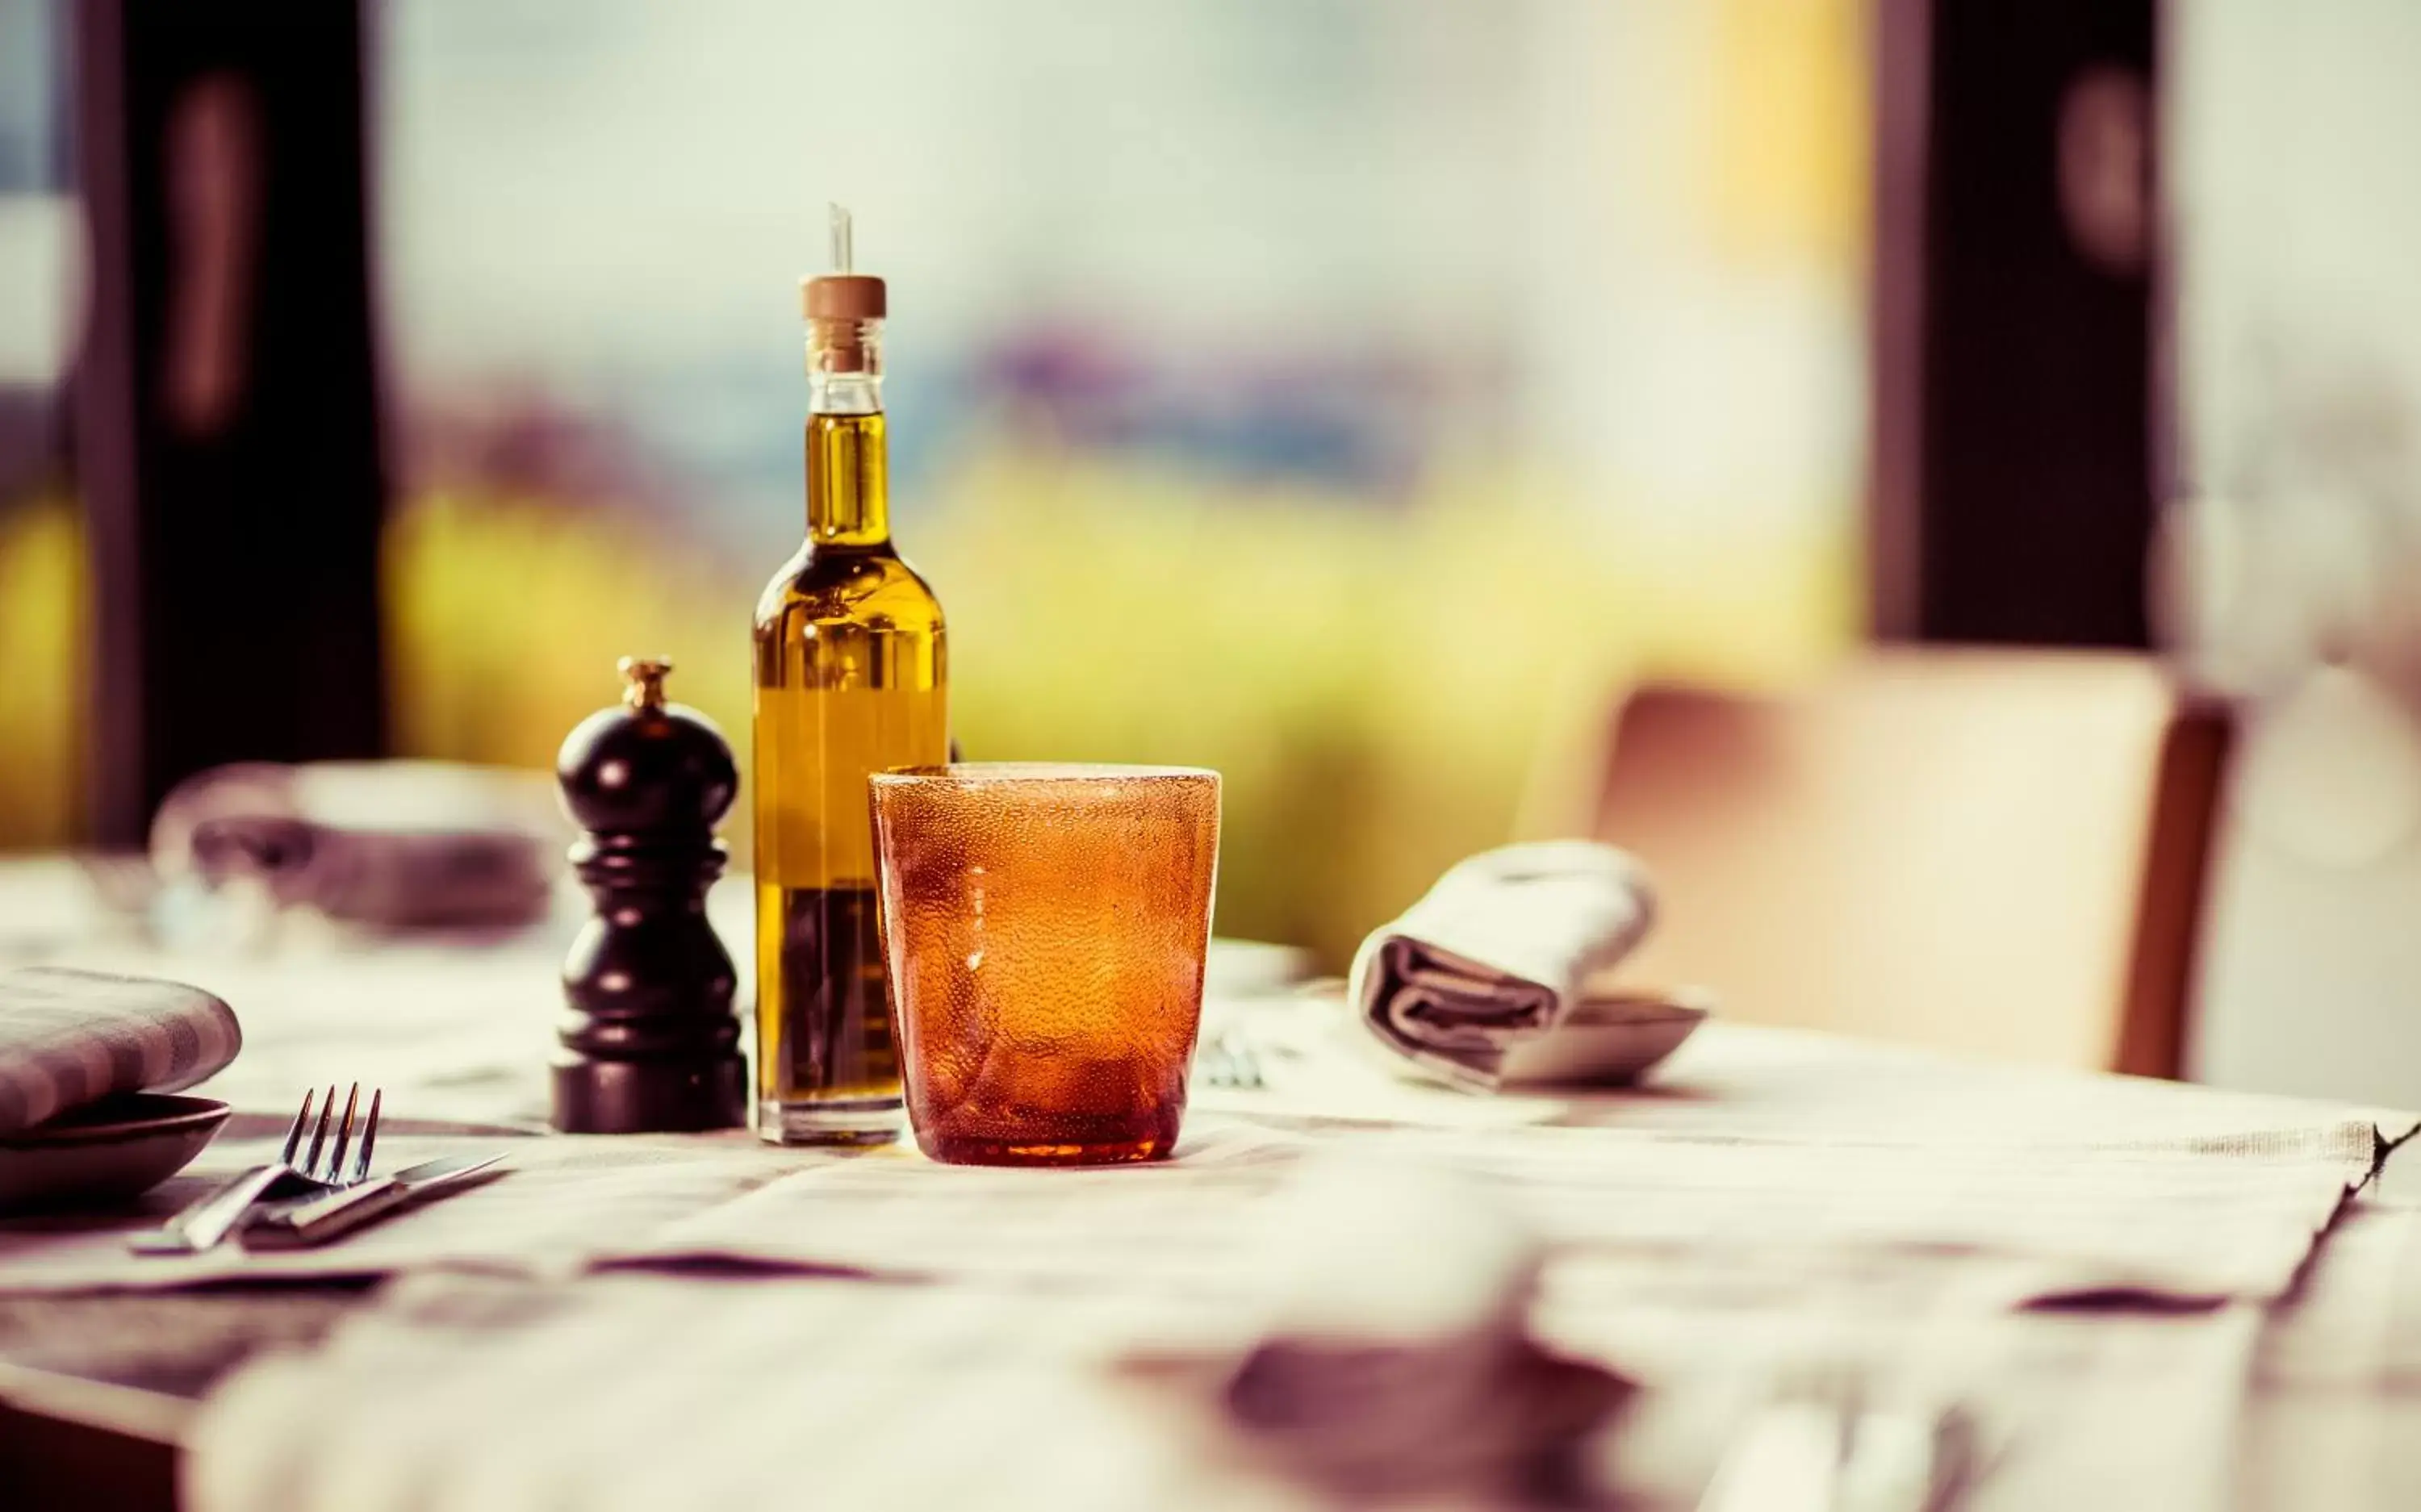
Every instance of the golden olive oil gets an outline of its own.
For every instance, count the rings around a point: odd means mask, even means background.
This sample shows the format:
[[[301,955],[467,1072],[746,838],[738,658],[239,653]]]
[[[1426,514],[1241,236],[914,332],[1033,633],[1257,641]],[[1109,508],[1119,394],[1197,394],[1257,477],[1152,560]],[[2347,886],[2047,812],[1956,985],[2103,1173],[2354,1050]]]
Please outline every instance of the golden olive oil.
[[[870,1143],[897,1137],[902,1094],[877,918],[867,777],[877,770],[945,762],[948,751],[945,622],[936,597],[893,547],[888,527],[887,442],[880,395],[881,281],[848,273],[844,252],[841,276],[806,281],[812,411],[805,432],[807,538],[768,585],[756,612],[754,740],[757,908],[758,1134],[773,1143]]]

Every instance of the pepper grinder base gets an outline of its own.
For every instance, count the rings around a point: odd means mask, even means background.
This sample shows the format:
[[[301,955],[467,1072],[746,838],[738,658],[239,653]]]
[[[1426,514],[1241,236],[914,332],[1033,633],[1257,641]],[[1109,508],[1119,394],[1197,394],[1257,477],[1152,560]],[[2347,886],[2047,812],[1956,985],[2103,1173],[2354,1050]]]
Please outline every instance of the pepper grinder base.
[[[732,1128],[745,1121],[746,1074],[741,1056],[733,1054],[697,1063],[626,1062],[593,1060],[557,1060],[553,1066],[552,1126],[563,1132],[618,1133],[635,1131],[693,1132]]]

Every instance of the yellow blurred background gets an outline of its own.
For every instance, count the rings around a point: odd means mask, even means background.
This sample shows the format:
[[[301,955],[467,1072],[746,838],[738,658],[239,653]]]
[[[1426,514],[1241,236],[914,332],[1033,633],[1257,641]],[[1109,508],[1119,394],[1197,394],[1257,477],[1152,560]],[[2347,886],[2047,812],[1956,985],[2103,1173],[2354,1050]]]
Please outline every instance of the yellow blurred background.
[[[900,517],[901,547],[936,585],[951,620],[953,730],[973,757],[1179,761],[1218,767],[1227,783],[1219,929],[1309,945],[1328,963],[1461,854],[1542,822],[1622,681],[1645,669],[1752,682],[1785,676],[1835,652],[1857,633],[1860,601],[1856,452],[1684,478],[1475,425],[1438,439],[1410,484],[1382,508],[1319,477],[1243,476],[1069,438],[1013,415],[996,417],[923,475]],[[391,703],[398,755],[528,766],[548,763],[565,729],[613,695],[617,654],[662,650],[676,658],[675,695],[714,716],[746,756],[748,610],[778,554],[750,561],[631,499],[561,495],[412,465],[385,552]],[[1670,273],[1642,298],[1704,288],[1708,305],[1805,308],[1847,390],[1799,400],[1859,415],[1866,203],[1865,8],[1854,0],[1721,0],[1658,60],[1681,114],[1674,141],[1621,145],[1662,167],[1607,187],[1661,242],[1645,256]],[[0,846],[61,846],[80,834],[82,547],[71,500],[55,493],[0,509],[0,660],[11,681],[0,778]],[[1711,433],[1772,421],[1751,410],[1770,395],[1698,377]],[[727,834],[744,865],[745,823]]]

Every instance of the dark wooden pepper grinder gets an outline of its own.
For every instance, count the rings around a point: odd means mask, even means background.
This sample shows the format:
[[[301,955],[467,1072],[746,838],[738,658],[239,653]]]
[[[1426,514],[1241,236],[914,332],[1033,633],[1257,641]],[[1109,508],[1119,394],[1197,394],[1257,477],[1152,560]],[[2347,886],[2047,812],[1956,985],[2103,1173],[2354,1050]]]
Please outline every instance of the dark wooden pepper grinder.
[[[665,703],[663,685],[670,660],[623,658],[624,708],[601,709],[573,729],[558,751],[556,773],[566,812],[587,832],[570,856],[596,908],[566,959],[563,976],[569,1005],[553,1070],[553,1124],[565,1131],[608,1133],[707,1130],[739,1126],[745,1116],[745,1078],[732,1003],[735,986],[733,963],[707,921],[704,896],[725,866],[726,850],[712,830],[733,803],[738,778],[731,750],[714,724],[693,709]]]

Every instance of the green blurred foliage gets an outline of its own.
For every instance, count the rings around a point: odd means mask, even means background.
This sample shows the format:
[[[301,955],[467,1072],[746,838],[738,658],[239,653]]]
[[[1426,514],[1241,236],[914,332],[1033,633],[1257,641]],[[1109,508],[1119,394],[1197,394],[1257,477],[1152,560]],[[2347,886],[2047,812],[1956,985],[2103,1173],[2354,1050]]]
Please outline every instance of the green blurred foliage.
[[[0,512],[0,668],[6,668],[6,712],[0,715],[0,847],[52,848],[70,843],[83,829],[81,759],[85,733],[81,699],[86,582],[84,543],[77,513],[63,498],[42,497]]]
[[[912,511],[904,548],[935,585],[951,620],[953,727],[971,757],[1126,760],[1210,765],[1226,775],[1219,927],[1223,933],[1308,944],[1330,965],[1460,855],[1558,818],[1522,811],[1525,793],[1585,790],[1595,733],[1625,679],[1642,667],[1740,682],[1782,677],[1844,644],[1854,627],[1854,557],[1849,540],[1773,531],[1744,538],[1621,526],[1633,514],[1584,507],[1545,480],[1451,468],[1400,507],[1233,486],[1049,452],[998,451],[945,481],[934,507]],[[401,755],[543,767],[570,725],[617,695],[616,658],[639,651],[674,657],[673,694],[716,718],[747,758],[749,616],[763,575],[685,547],[662,521],[614,508],[458,490],[413,499],[391,526],[386,567],[396,734]],[[50,847],[75,835],[80,543],[69,509],[55,503],[0,519],[0,650],[16,682],[0,760],[0,843]],[[737,865],[747,864],[746,822],[728,824]]]

